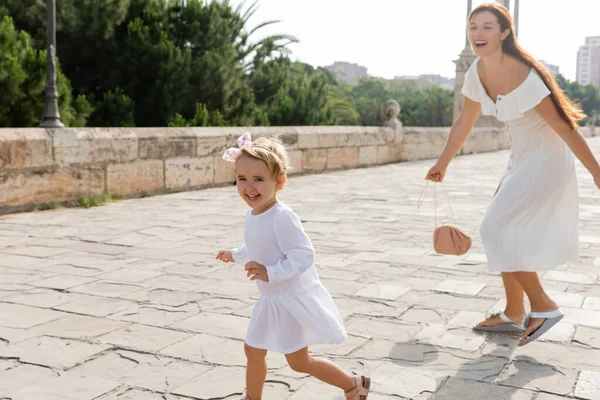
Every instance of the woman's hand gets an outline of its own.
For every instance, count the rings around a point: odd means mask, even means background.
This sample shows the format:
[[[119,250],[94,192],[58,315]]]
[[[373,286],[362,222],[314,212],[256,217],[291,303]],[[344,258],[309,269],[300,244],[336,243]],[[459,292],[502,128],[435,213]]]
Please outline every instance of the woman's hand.
[[[445,176],[447,167],[444,167],[438,163],[432,167],[427,174],[425,179],[428,180],[435,182],[442,182]]]
[[[594,177],[594,181],[595,183],[599,190],[600,188],[600,174],[598,174],[598,175]]]

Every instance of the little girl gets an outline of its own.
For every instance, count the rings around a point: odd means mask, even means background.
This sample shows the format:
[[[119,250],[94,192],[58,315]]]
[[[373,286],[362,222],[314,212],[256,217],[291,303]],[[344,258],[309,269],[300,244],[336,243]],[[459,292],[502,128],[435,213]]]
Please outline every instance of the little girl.
[[[347,337],[342,319],[327,289],[322,285],[314,265],[314,249],[297,215],[287,206],[277,199],[277,192],[282,189],[287,180],[288,160],[287,152],[279,140],[274,138],[260,138],[253,143],[247,133],[238,139],[239,149],[229,148],[223,156],[224,160],[235,162],[239,196],[250,206],[245,218],[245,244],[238,249],[220,251],[216,258],[222,261],[244,263],[248,278],[256,281],[261,295],[253,311],[245,342],[245,353],[247,358],[246,393],[241,400],[261,400],[267,372],[266,356],[269,349],[284,354],[291,369],[298,372],[309,374],[324,382],[344,390],[347,400],[367,400],[371,380],[367,377],[347,374],[331,361],[310,357],[307,346],[319,344],[342,343]]]

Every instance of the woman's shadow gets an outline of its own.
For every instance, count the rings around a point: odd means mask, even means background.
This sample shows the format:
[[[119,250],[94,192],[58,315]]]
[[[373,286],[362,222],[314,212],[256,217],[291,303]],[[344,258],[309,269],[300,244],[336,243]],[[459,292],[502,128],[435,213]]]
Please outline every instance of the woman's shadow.
[[[403,368],[413,377],[406,385],[398,385],[400,393],[392,393],[407,398],[431,399],[440,400],[521,399],[518,394],[522,389],[537,391],[537,387],[532,384],[533,381],[562,373],[550,365],[542,364],[530,356],[512,356],[517,347],[516,337],[502,334],[489,334],[487,340],[477,352],[470,352],[418,342],[397,343],[392,349],[389,356],[394,364]],[[430,387],[414,388],[415,378],[415,374],[436,380],[423,380]]]

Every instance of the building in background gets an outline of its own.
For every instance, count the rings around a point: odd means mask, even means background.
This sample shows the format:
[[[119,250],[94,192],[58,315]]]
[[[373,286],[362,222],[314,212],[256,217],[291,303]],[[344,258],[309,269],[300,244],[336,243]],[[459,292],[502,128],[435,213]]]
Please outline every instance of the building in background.
[[[551,74],[554,78],[555,77],[560,73],[559,69],[559,66],[552,64],[549,63],[543,60],[540,60],[540,61],[546,68]]]
[[[335,74],[336,77],[341,80],[353,85],[357,84],[362,78],[367,76],[367,68],[354,63],[342,62],[334,62],[334,64],[324,68]]]
[[[600,36],[596,36],[592,37],[586,37],[585,44],[579,48],[577,56],[577,70],[576,79],[578,83],[583,85],[594,84],[600,87]]]
[[[438,86],[451,91],[454,89],[454,79],[446,78],[440,75],[424,74],[425,75],[413,76],[396,76],[393,80],[397,82],[400,81],[413,81],[417,89],[423,89],[434,86]]]

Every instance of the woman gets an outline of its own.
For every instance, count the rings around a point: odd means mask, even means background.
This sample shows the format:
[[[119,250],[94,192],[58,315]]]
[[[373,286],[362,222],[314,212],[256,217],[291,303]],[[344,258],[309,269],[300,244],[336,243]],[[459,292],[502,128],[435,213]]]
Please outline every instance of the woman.
[[[464,106],[453,126],[446,146],[436,165],[428,172],[426,179],[436,182],[443,180],[450,161],[462,146],[480,114],[492,115],[507,123],[512,142],[511,155],[503,177],[481,224],[480,233],[490,269],[501,272],[507,299],[506,309],[477,324],[473,329],[500,332],[521,332],[519,346],[538,338],[564,317],[558,306],[543,289],[536,271],[552,270],[562,264],[578,262],[579,256],[578,219],[578,190],[574,160],[575,155],[593,176],[596,185],[600,188],[600,166],[579,131],[577,122],[586,116],[565,96],[547,70],[517,44],[512,21],[507,8],[491,2],[477,7],[469,16],[469,40],[477,58],[466,74],[462,92],[465,96]],[[524,292],[529,297],[532,313],[526,318],[524,305]]]

